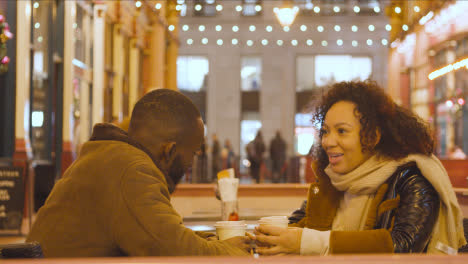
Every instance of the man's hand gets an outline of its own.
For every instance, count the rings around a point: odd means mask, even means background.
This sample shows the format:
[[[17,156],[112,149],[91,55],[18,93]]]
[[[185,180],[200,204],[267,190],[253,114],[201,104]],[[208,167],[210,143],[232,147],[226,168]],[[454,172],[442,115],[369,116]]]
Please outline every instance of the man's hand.
[[[206,238],[208,241],[218,241],[218,238],[215,234],[214,236],[210,236]]]
[[[250,252],[251,246],[251,241],[250,237],[246,236],[237,236],[225,240],[223,240],[234,246],[242,249],[246,251],[246,252]]]
[[[296,254],[300,254],[300,250],[302,234],[302,228],[283,228],[271,226],[260,226],[255,229],[256,240],[258,245],[257,250],[258,253],[264,255],[273,255]]]

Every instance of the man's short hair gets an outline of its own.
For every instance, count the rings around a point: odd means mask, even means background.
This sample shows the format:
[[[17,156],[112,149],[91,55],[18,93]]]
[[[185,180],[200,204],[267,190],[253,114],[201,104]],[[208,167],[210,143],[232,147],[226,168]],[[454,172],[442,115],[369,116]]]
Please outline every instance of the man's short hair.
[[[129,128],[129,133],[138,133],[138,131],[145,130],[150,131],[157,135],[165,134],[164,131],[178,131],[175,133],[169,133],[169,138],[165,139],[179,141],[183,131],[187,128],[188,129],[196,127],[196,122],[201,116],[199,111],[197,108],[189,98],[179,92],[168,89],[157,89],[147,93],[136,103],[132,112]]]

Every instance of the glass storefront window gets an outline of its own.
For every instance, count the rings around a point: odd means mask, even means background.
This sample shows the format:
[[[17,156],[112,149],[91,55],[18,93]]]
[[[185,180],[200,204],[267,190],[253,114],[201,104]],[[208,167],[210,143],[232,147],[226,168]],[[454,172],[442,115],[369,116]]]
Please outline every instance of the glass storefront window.
[[[260,90],[261,84],[262,62],[260,57],[241,57],[241,91],[256,91]]]
[[[320,55],[315,57],[315,84],[320,87],[336,82],[358,80],[365,80],[371,77],[372,71],[372,59],[369,57],[355,57],[348,55]]]
[[[297,58],[296,63],[296,90],[297,92],[314,89],[315,85],[314,74],[312,74],[314,70],[314,57],[312,56],[301,56]]]
[[[198,56],[179,56],[177,60],[177,80],[178,88],[181,90],[197,92],[198,91],[207,90],[209,69],[209,62],[206,57]]]
[[[194,3],[193,7],[193,11],[195,16],[205,16],[209,17],[216,16],[217,12],[216,7],[216,0],[195,0]]]
[[[72,61],[73,65],[73,76],[72,123],[72,139],[73,151],[76,156],[82,144],[88,139],[92,129],[92,78],[91,80],[93,63],[92,60],[93,47],[92,43],[93,29],[93,21],[91,4],[86,2],[75,2],[75,9],[76,11],[75,20],[72,25],[74,34],[73,33],[74,56]]]
[[[260,0],[243,0],[243,4],[242,15],[245,16],[256,16],[261,14],[262,10],[262,4]]]
[[[314,143],[315,139],[315,130],[311,121],[311,115],[308,113],[297,113],[295,116],[295,150],[297,154],[302,155],[306,155],[309,153],[310,149]]]
[[[33,155],[33,159],[42,160],[47,160],[51,158],[51,142],[52,140],[50,131],[51,127],[51,112],[50,110],[51,104],[49,100],[52,96],[49,88],[51,79],[49,68],[50,61],[49,46],[50,44],[49,35],[51,28],[49,20],[51,15],[52,5],[52,1],[41,1],[34,5],[32,12],[32,65],[31,99],[30,134],[31,144]]]
[[[240,159],[240,166],[239,168],[241,173],[248,173],[249,163],[247,159],[246,147],[248,143],[252,141],[255,137],[262,126],[262,124],[260,120],[260,116],[258,112],[244,112],[241,122],[241,126]]]

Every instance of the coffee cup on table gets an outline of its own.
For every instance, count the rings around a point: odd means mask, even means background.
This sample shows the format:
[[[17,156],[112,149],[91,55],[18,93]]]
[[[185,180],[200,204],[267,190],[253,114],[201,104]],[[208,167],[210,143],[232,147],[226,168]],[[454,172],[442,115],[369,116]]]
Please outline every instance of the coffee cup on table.
[[[258,222],[259,226],[273,226],[285,228],[288,228],[288,225],[289,221],[287,216],[271,216],[267,217],[262,217]]]
[[[224,240],[237,236],[245,236],[245,234],[247,226],[244,221],[219,221],[213,226],[216,228],[216,232],[218,236],[219,240]]]

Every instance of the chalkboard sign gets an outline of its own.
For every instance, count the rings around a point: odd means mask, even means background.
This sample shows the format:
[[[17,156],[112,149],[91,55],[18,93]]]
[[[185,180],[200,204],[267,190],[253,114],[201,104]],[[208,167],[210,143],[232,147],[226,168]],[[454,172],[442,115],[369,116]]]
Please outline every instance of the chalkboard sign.
[[[0,230],[20,230],[22,221],[24,206],[24,189],[22,173],[22,168],[12,167],[0,167]]]

